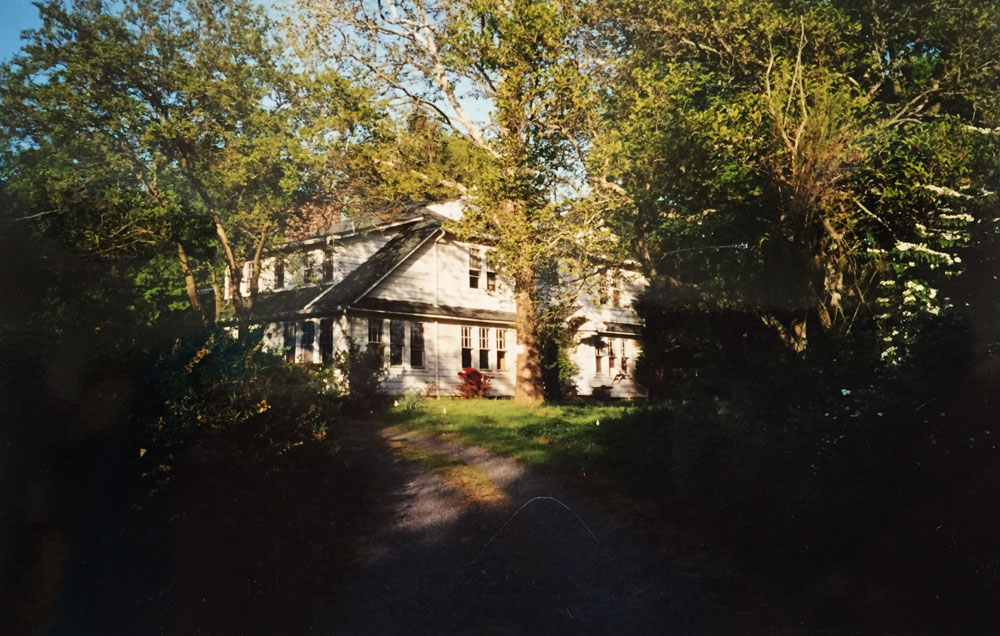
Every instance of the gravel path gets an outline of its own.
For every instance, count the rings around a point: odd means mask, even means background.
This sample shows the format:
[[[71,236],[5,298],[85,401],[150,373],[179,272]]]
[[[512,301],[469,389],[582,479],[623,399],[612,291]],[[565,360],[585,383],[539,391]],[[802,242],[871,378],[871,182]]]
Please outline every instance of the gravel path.
[[[388,470],[401,471],[400,490],[391,494],[391,521],[372,541],[358,575],[346,585],[345,600],[324,619],[323,631],[340,634],[691,634],[713,633],[712,606],[696,582],[674,574],[667,559],[632,536],[629,531],[553,481],[517,462],[485,451],[388,429],[382,435],[399,451]],[[438,457],[488,479],[503,494],[499,500],[479,500],[441,472],[411,460],[414,452],[426,457]]]

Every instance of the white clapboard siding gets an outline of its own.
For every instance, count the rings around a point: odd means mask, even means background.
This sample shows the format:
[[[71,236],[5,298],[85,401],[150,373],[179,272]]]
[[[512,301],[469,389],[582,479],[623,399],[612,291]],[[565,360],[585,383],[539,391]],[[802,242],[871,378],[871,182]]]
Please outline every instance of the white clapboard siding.
[[[469,273],[469,249],[484,250],[480,247],[445,239],[435,242],[428,242],[375,288],[369,295],[375,298],[391,300],[401,300],[467,308],[513,312],[515,308],[511,283],[504,277],[497,275],[496,288],[493,292],[487,291],[487,277],[485,268],[480,270],[479,288],[471,288]]]
[[[342,281],[345,276],[371,257],[375,252],[386,244],[398,230],[394,228],[384,233],[377,231],[352,236],[334,241],[332,245],[327,246],[325,241],[310,245],[299,250],[262,259],[262,269],[259,281],[259,292],[266,292],[290,290],[309,285],[336,284]],[[322,263],[328,258],[333,259],[333,276],[331,281],[322,281]],[[275,289],[276,277],[276,265],[280,261],[284,263],[284,285],[279,289]],[[248,265],[245,265],[241,288],[243,295],[248,295]],[[306,278],[307,267],[310,263],[314,264],[311,278]],[[226,290],[230,289],[228,274],[226,280]]]

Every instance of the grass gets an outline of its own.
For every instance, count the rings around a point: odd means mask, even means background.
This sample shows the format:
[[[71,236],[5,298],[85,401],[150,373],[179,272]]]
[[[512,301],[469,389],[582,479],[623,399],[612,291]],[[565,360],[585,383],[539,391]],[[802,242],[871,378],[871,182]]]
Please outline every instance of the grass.
[[[586,404],[554,404],[531,409],[519,406],[509,401],[493,400],[443,400],[423,400],[412,410],[400,409],[392,412],[391,417],[394,424],[401,429],[440,437],[461,443],[476,445],[535,466],[574,470],[594,470],[607,459],[610,450],[608,435],[602,432],[601,426],[620,420],[636,407],[630,405]]]

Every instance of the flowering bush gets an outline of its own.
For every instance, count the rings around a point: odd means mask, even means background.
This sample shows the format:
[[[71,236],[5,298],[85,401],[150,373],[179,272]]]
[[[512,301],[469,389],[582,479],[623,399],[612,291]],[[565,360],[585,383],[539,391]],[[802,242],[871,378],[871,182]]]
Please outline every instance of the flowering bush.
[[[457,385],[456,390],[459,397],[463,399],[480,398],[485,397],[490,389],[490,383],[491,377],[484,374],[478,370],[472,367],[467,367],[458,373],[461,383]]]

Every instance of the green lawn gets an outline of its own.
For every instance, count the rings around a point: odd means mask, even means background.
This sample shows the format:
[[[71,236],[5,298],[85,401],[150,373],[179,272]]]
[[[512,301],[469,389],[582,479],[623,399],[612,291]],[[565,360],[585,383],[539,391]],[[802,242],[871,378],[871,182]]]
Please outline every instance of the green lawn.
[[[601,427],[618,420],[636,407],[630,405],[576,404],[547,405],[534,409],[523,408],[505,400],[481,400],[423,399],[410,411],[401,406],[393,410],[390,416],[392,423],[402,429],[436,435],[462,443],[473,444],[532,464],[561,468],[588,468],[600,461],[608,453]]]

